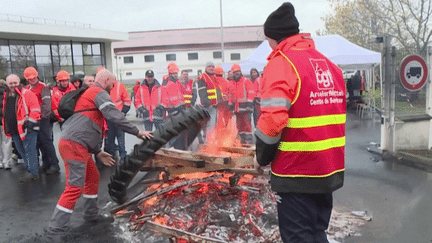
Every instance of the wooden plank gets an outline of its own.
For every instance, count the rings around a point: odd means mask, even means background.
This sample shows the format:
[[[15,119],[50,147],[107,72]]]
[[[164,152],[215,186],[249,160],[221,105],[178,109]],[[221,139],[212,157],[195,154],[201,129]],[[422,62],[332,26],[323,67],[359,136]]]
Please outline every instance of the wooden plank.
[[[168,165],[167,170],[169,173],[170,177],[174,177],[174,176],[187,173],[202,172],[210,172],[224,170],[228,169],[233,168],[234,164],[223,165],[217,164],[206,163],[206,166],[202,168],[183,167],[181,166],[169,166]]]
[[[246,147],[222,147],[221,149],[224,151],[232,153],[236,153],[248,156],[255,156],[255,147],[248,148]]]
[[[177,238],[181,238],[192,242],[203,243],[227,243],[226,241],[214,238],[200,236],[192,233],[181,230],[171,227],[159,224],[151,221],[146,221],[146,225],[150,228],[161,233],[173,236]]]
[[[240,156],[236,157],[232,157],[232,163],[237,167],[254,166],[254,157],[252,156]]]
[[[231,157],[225,156],[218,156],[210,155],[202,153],[196,153],[193,155],[197,158],[199,158],[204,160],[207,162],[217,164],[222,164],[220,165],[226,164],[224,165],[232,163],[232,161]]]
[[[190,158],[204,160],[207,162],[211,163],[222,164],[227,164],[231,163],[231,158],[227,156],[218,156],[212,155],[196,152],[186,151],[169,148],[171,149],[168,149],[163,148],[159,150],[166,154],[170,155],[185,156],[182,158]]]
[[[155,164],[159,165],[168,163],[169,164],[179,165],[189,167],[201,168],[205,166],[206,162],[204,160],[200,159],[192,158],[188,158],[184,156],[182,156],[171,154],[165,154],[165,152],[161,151],[157,151],[153,159],[155,163]]]

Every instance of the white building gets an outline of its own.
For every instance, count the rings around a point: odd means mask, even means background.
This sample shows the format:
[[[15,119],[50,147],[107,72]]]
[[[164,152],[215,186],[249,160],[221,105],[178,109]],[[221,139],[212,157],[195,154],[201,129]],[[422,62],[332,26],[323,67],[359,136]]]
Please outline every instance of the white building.
[[[156,79],[161,80],[163,75],[167,75],[167,66],[169,62],[174,62],[178,65],[180,70],[188,70],[190,73],[190,77],[195,77],[204,71],[206,62],[211,61],[218,65],[222,65],[221,28],[199,28],[195,29],[160,30],[154,31],[129,32],[129,40],[120,42],[114,42],[113,47],[115,55],[113,63],[114,67],[113,71],[117,76],[118,79],[125,83],[132,83],[137,79],[144,79],[146,71],[150,69],[154,71]],[[240,26],[236,27],[225,27],[223,36],[224,44],[224,62],[229,63],[241,61],[251,54],[254,49],[259,46],[265,38],[262,26]],[[242,72],[248,73],[249,69]]]
[[[23,78],[23,70],[29,66],[34,66],[38,70],[40,79],[48,83],[54,82],[53,78],[58,71],[62,69],[67,71],[72,75],[91,75],[95,74],[98,67],[103,66],[110,70],[113,69],[112,61],[113,55],[111,44],[114,41],[128,40],[128,34],[124,32],[117,32],[92,29],[90,25],[68,22],[2,14],[0,17],[0,78],[4,78],[9,74],[14,73]]]

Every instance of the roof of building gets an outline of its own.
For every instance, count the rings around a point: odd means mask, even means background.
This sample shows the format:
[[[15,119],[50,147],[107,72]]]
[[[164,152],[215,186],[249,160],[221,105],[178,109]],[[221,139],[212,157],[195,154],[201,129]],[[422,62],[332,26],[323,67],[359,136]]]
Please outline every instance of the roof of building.
[[[131,48],[138,47],[161,46],[186,45],[195,44],[221,43],[221,27],[211,27],[209,28],[180,29],[149,31],[129,32],[129,40],[119,42],[115,42],[112,44],[113,48]],[[264,41],[265,37],[263,31],[263,26],[259,25],[260,26],[246,26],[224,27],[223,38],[225,43],[236,42]]]
[[[14,21],[0,18],[0,37],[7,39],[32,40],[57,41],[89,41],[87,42],[100,41],[109,42],[127,40],[128,38],[128,33],[124,32],[93,29],[88,26],[80,25],[73,26],[69,25],[53,24],[46,24],[43,22],[32,20],[34,22]]]

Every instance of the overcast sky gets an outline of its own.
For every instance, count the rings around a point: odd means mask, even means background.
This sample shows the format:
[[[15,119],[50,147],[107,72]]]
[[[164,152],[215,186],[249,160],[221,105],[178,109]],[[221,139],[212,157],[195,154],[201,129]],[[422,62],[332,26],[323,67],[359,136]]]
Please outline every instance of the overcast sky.
[[[104,1],[86,0],[65,1],[61,0],[19,0],[15,1],[9,0],[0,0],[0,13],[42,18],[91,24],[92,28],[105,30],[122,31],[126,32],[167,29],[175,29],[205,27],[220,27],[220,0],[108,0]],[[280,6],[285,1],[271,0],[222,0],[223,26],[256,25],[262,25],[269,14]],[[307,32],[315,35],[316,31],[324,27],[321,17],[330,12],[330,6],[326,0],[291,0],[295,8],[297,17],[300,23],[301,32]]]

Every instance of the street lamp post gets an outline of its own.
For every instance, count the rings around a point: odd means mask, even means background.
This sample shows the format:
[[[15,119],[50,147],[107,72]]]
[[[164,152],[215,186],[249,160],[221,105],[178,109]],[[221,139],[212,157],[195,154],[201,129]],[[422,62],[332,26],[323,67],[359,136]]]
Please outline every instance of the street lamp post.
[[[222,8],[222,0],[220,0],[220,15],[221,31],[221,49],[222,63],[224,63],[224,32],[223,34],[224,30],[223,25]]]

